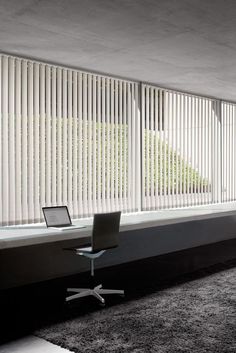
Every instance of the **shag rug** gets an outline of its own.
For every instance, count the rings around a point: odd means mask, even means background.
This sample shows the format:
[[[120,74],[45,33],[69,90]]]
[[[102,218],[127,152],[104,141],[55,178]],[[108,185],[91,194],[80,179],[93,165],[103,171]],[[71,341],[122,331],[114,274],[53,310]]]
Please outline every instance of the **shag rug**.
[[[152,293],[137,299],[122,302],[118,300],[119,304],[99,309],[94,312],[72,318],[60,323],[45,327],[36,332],[36,335],[53,343],[77,353],[104,353],[108,352],[143,353],[149,352],[162,353],[175,353],[179,352],[198,353],[236,353],[236,267],[225,269],[217,273],[209,274],[203,278],[191,279],[184,283],[180,283],[168,288],[160,288]]]

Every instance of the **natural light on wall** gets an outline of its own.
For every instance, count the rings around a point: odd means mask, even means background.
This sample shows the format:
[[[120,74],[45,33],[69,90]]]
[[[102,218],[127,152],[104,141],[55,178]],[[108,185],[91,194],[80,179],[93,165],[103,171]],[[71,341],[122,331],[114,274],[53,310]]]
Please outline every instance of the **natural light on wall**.
[[[236,200],[236,105],[226,102],[173,91],[145,84],[113,78],[1,54],[0,62],[0,225],[37,222],[42,220],[41,207],[46,206],[67,204],[73,218],[86,217],[98,212],[106,212],[117,210],[128,212],[165,209],[232,201]]]

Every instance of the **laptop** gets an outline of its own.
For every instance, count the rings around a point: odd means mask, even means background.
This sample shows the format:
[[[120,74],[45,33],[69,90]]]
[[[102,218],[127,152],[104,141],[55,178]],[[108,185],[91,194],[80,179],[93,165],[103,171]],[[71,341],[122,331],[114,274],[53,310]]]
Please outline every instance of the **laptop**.
[[[42,209],[46,224],[48,228],[56,229],[61,231],[68,230],[72,230],[81,228],[85,227],[81,225],[76,225],[72,224],[71,220],[67,206],[54,206],[52,207],[43,207]]]

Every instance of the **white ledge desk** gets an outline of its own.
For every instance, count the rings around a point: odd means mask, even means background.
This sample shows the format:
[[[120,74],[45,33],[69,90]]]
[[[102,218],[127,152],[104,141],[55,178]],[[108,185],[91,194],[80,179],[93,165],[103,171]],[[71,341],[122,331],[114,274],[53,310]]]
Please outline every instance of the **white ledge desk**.
[[[123,232],[156,227],[193,221],[196,220],[201,220],[227,216],[236,216],[236,202],[232,202],[232,203],[190,207],[189,208],[155,211],[142,212],[122,215],[121,222],[120,231]],[[6,249],[55,242],[76,239],[80,239],[84,238],[88,242],[91,236],[92,226],[92,218],[86,218],[88,219],[74,220],[72,223],[84,225],[85,228],[67,231],[58,231],[46,228],[45,224],[38,224],[0,227],[0,249]]]

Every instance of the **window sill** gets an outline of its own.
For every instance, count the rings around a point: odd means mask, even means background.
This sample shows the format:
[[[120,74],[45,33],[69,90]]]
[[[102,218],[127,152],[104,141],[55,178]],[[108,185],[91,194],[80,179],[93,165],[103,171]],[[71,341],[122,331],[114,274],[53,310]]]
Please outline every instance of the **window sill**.
[[[122,215],[120,230],[122,232],[155,227],[192,221],[197,220],[201,220],[227,216],[236,216],[236,202],[230,202],[230,203],[201,206],[196,206],[187,208],[155,211],[146,211],[135,213],[126,214]],[[4,249],[25,246],[47,243],[66,240],[88,238],[91,236],[92,224],[92,218],[88,218],[86,219],[74,220],[74,223],[79,223],[85,225],[85,228],[63,232],[56,232],[55,230],[47,229],[44,224],[38,224],[18,226],[0,227],[0,249]]]

